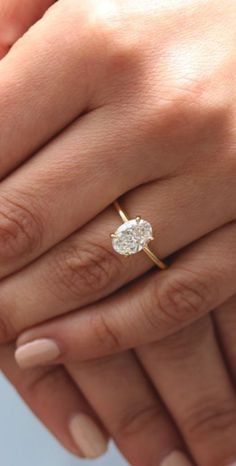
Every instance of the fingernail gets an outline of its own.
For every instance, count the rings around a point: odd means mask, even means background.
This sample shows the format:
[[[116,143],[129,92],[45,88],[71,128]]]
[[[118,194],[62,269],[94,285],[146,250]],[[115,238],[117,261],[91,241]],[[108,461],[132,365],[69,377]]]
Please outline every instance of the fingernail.
[[[90,459],[94,459],[99,457],[106,453],[108,445],[107,439],[99,427],[95,423],[92,418],[84,414],[78,414],[72,418],[69,427],[72,437],[75,443],[81,452],[86,458]]]
[[[168,456],[167,456],[161,464],[161,466],[193,466],[193,464],[191,463],[186,455],[179,451],[174,451]]]
[[[57,344],[53,340],[45,339],[39,339],[41,340],[36,340],[32,342],[27,343],[21,346],[16,350],[15,354],[15,358],[18,364],[22,368],[28,368],[48,363],[52,362],[57,359],[60,354],[60,350]]]

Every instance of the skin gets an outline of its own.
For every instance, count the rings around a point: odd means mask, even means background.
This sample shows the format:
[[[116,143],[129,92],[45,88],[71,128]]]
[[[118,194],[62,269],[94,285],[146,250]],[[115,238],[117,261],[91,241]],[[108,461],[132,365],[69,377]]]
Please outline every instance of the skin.
[[[26,30],[42,17],[45,12],[54,2],[54,0],[35,0],[33,3],[32,0],[22,0],[18,3],[12,0],[1,1],[0,20],[1,25],[0,36],[0,57],[3,58],[17,40],[23,35]]]
[[[228,351],[225,314],[218,312],[223,346],[219,348],[211,318],[202,316],[219,307],[235,294],[235,214],[233,201],[235,194],[234,120],[235,116],[233,81],[236,9],[230,1],[224,7],[215,2],[139,2],[140,11],[136,2],[88,2],[85,7],[78,2],[61,0],[13,48],[1,64],[0,97],[3,103],[0,110],[1,128],[1,175],[3,179],[1,194],[0,250],[1,296],[1,342],[11,340],[23,329],[70,311],[75,313],[22,335],[19,344],[46,336],[59,342],[62,350],[61,362],[67,363],[69,371],[133,465],[158,464],[169,451],[183,446],[172,423],[143,374],[140,364],[149,375],[170,410],[195,461],[201,465],[231,464],[235,459],[235,406],[234,381],[224,364],[222,348],[233,364],[233,354]],[[161,257],[169,256],[184,248],[174,259],[169,270],[160,274],[152,271],[132,285],[128,284],[150,270],[150,263],[143,254],[127,262],[114,254],[107,241],[109,231],[115,231],[120,219],[108,205],[121,194],[127,211],[139,208],[137,213],[150,220],[158,234],[158,251]],[[118,362],[127,369],[131,357],[132,376],[140,379],[137,398],[147,403],[139,411],[138,428],[131,430],[132,442],[105,411],[107,400],[90,392],[94,375],[94,365],[76,361],[119,352],[137,346],[138,366],[132,353],[96,362],[95,375],[101,366],[112,387],[117,387],[116,377],[110,378]],[[140,413],[149,413],[146,450],[137,451],[137,432],[144,438]],[[155,447],[157,427],[151,423],[165,422],[163,445]],[[116,398],[120,400],[118,415],[123,402],[124,385]],[[43,87],[47,88],[47,99],[40,99]],[[215,37],[220,37],[220,47],[215,48]],[[195,326],[185,329],[188,324],[199,319]],[[17,115],[21,115],[17,127],[13,124]],[[167,370],[166,361],[174,366],[172,371]],[[163,342],[156,341],[178,331]],[[173,358],[173,347],[181,350]],[[152,417],[157,407],[161,415]],[[69,41],[62,41],[62,30]]]
[[[76,455],[80,455],[81,453],[72,440],[68,430],[68,421],[69,417],[78,412],[84,412],[93,416],[97,421],[97,417],[65,370],[60,368],[54,371],[43,368],[36,369],[26,372],[22,378],[22,372],[17,365],[14,359],[14,344],[1,345],[0,358],[0,365],[1,369],[13,384],[32,410],[45,425],[68,450]],[[0,56],[3,58],[18,38],[32,25],[39,19],[46,10],[53,2],[41,0],[27,0],[19,2],[12,0],[4,0],[0,5]],[[61,390],[56,390],[59,385]]]
[[[1,315],[2,341],[13,337],[25,328],[50,318],[91,305],[87,312],[77,314],[89,335],[93,336],[99,324],[103,333],[102,318],[106,318],[107,327],[117,336],[119,349],[152,341],[157,337],[155,325],[150,331],[149,320],[159,319],[155,306],[143,306],[143,295],[155,300],[171,323],[168,327],[171,332],[176,314],[182,316],[183,325],[212,310],[234,294],[235,285],[232,273],[235,269],[235,209],[233,200],[235,193],[234,119],[235,115],[233,81],[234,76],[235,6],[230,2],[221,7],[213,2],[190,2],[189,6],[168,2],[165,9],[161,3],[140,2],[140,10],[130,0],[122,10],[122,3],[101,3],[99,8],[89,2],[84,8],[78,2],[62,0],[51,7],[46,14],[11,50],[1,64],[0,96],[3,102],[1,110],[1,152],[8,155],[1,158],[1,175],[13,171],[1,183],[0,256],[0,274],[3,279],[1,286]],[[128,285],[131,281],[138,278],[151,269],[152,263],[142,254],[128,260],[115,254],[107,237],[121,222],[109,204],[122,194],[124,206],[131,216],[134,208],[141,216],[150,220],[156,233],[155,247],[161,257],[167,257],[186,247],[169,269],[161,274],[151,273],[144,285]],[[91,304],[107,296],[127,284],[126,292],[137,302],[139,318],[124,307],[122,311],[113,306],[113,315],[103,312],[103,306],[109,306],[110,298],[98,307]],[[11,309],[9,297],[19,298],[20,290],[33,288],[38,307],[31,313],[31,302],[22,300],[18,312]],[[71,28],[80,23],[80,35],[68,34],[68,42],[61,44],[61,28]],[[39,99],[43,89],[35,85],[36,77],[47,89],[47,98]],[[220,47],[213,47],[216,33],[221,36]],[[137,338],[130,334],[127,324],[135,326]],[[164,33],[168,27],[177,32],[170,36]],[[92,346],[93,337],[87,339],[87,351]],[[139,47],[143,33],[147,32],[143,46]],[[186,36],[189,37],[189,54],[186,53]],[[153,38],[158,28],[158,48]],[[94,45],[92,32],[96,35],[98,51]],[[128,130],[123,138],[126,121],[130,122]],[[17,127],[14,123],[17,114],[21,114]],[[33,158],[26,158],[43,145]],[[133,28],[121,28],[130,21]],[[206,24],[202,24],[203,4]],[[22,100],[28,104],[22,113]],[[210,63],[206,51],[213,53]],[[43,291],[43,306],[38,298]],[[177,27],[181,19],[184,23],[182,28]],[[101,344],[99,351],[107,353]],[[63,92],[59,100],[58,93],[61,88]],[[133,294],[133,286],[140,289]],[[226,22],[233,27],[224,28]],[[22,165],[13,172],[16,164]],[[119,302],[120,293],[114,298]],[[38,53],[35,58],[36,41]]]
[[[83,452],[75,444],[69,432],[68,425],[69,421],[75,414],[84,413],[92,417],[95,422],[102,427],[106,424],[108,430],[113,431],[113,436],[120,448],[129,460],[136,464],[153,461],[163,457],[177,448],[184,450],[184,446],[182,441],[159,398],[137,361],[131,353],[120,357],[113,358],[110,364],[103,363],[103,367],[100,367],[103,373],[103,384],[107,379],[108,391],[104,393],[104,385],[100,386],[100,377],[99,363],[95,370],[89,367],[83,378],[83,383],[88,382],[93,376],[93,386],[89,385],[89,389],[83,388],[83,394],[80,388],[78,367],[70,372],[74,377],[75,383],[64,367],[38,368],[26,371],[22,374],[14,359],[14,345],[10,344],[1,345],[0,360],[0,367],[30,407],[46,426],[68,450],[76,455],[83,456]],[[42,11],[42,2],[37,2],[25,4],[12,1],[1,10],[1,32],[5,28],[14,31],[17,23],[17,31],[24,32],[24,25],[29,24],[39,17]],[[8,52],[18,35],[13,33],[11,42],[7,46],[2,37],[0,41],[2,47],[3,55]],[[95,398],[97,410],[100,414],[100,419],[87,401]],[[119,369],[119,385],[117,385],[117,369]],[[137,389],[134,394],[132,387],[135,382]],[[110,405],[115,406],[116,410],[107,409]],[[156,436],[156,432],[160,432],[158,442]]]

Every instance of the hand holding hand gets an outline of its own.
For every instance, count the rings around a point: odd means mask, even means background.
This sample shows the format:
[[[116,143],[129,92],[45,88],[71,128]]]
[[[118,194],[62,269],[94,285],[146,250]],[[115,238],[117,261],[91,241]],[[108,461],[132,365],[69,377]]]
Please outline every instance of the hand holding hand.
[[[9,155],[2,158],[2,177],[20,163],[21,167],[5,179],[1,184],[0,239],[0,274],[4,279],[1,284],[1,341],[8,340],[26,328],[57,316],[74,311],[74,332],[67,341],[67,317],[26,335],[21,342],[49,336],[58,341],[67,357],[95,357],[153,341],[175,331],[220,305],[235,293],[234,273],[236,268],[235,217],[234,197],[235,193],[235,133],[234,58],[236,7],[229,1],[223,6],[212,0],[203,7],[202,1],[153,3],[141,1],[138,9],[135,1],[121,2],[89,2],[85,5],[75,1],[61,0],[23,37],[2,62],[0,88],[2,123],[1,153]],[[138,215],[150,221],[153,227],[155,241],[152,246],[161,257],[167,257],[185,248],[163,273],[151,273],[143,279],[143,274],[152,268],[152,262],[142,253],[128,260],[113,251],[109,234],[119,227],[119,218],[110,204],[121,195],[123,206],[131,218]],[[13,117],[22,115],[17,126],[13,124]],[[220,46],[215,47],[215,36],[220,37]],[[128,287],[113,296],[124,284]],[[140,278],[134,285],[129,282]]]
[[[202,22],[202,1],[156,3],[140,2],[138,10],[135,2],[111,2],[91,2],[82,6],[77,2],[60,0],[42,21],[25,36],[2,63],[0,84],[2,133],[1,148],[5,155],[1,167],[2,177],[13,171],[19,163],[26,163],[2,182],[1,203],[1,276],[12,275],[1,282],[2,341],[10,339],[23,329],[57,315],[80,308],[73,318],[66,317],[24,335],[19,342],[24,343],[41,338],[50,338],[63,350],[56,362],[64,362],[92,356],[98,356],[160,338],[186,325],[220,304],[236,292],[232,274],[235,270],[235,209],[231,201],[236,193],[232,174],[235,169],[234,138],[235,101],[232,85],[234,73],[235,7],[229,2],[222,7],[212,1],[205,5]],[[151,274],[113,297],[111,293],[149,270],[152,266],[143,254],[127,261],[115,255],[109,242],[109,233],[118,227],[118,218],[109,204],[121,195],[127,212],[134,216],[138,214],[151,221],[157,234],[157,251],[163,258],[198,240],[197,244],[188,247],[169,270],[161,274]],[[225,457],[223,449],[200,454],[195,444],[189,447],[203,465]],[[228,375],[222,379],[232,413],[235,402]],[[234,431],[232,427],[225,455],[234,454],[232,440]],[[13,115],[21,115],[18,126],[14,125]],[[220,37],[221,48],[215,48],[215,36]],[[72,322],[77,333],[68,338]],[[108,296],[107,300],[92,306],[97,300]],[[38,150],[37,154],[27,163],[28,157]],[[222,375],[222,368],[214,373]],[[166,403],[172,404],[166,394]],[[55,140],[45,145],[53,136]]]

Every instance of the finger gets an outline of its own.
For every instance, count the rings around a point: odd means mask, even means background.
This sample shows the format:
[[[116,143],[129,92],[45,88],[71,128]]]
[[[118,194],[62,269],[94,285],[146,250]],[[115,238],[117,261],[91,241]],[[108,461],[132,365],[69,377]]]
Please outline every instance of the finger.
[[[105,37],[96,26],[95,15],[94,21],[90,21],[86,14],[86,8],[90,8],[88,3],[60,1],[54,4],[46,13],[14,46],[0,64],[0,106],[1,136],[0,151],[1,155],[0,164],[0,176],[2,177],[21,163],[90,106],[90,102],[97,78],[97,71],[100,65],[104,68],[99,56],[99,51],[105,50],[102,46]],[[95,39],[97,46],[93,47]],[[86,68],[91,64],[91,69]]]
[[[50,5],[54,3],[55,0],[22,0],[19,2],[16,0],[1,0],[0,5],[0,59],[8,52],[11,47],[24,32],[41,17]]]
[[[1,349],[0,358],[0,364],[2,370],[6,369],[5,372],[17,388],[20,394],[31,407],[34,412],[68,450],[77,455],[82,456],[86,455],[94,457],[99,455],[105,451],[106,445],[105,436],[94,414],[81,395],[64,369],[36,371],[27,374],[22,384],[22,375],[14,361],[14,347],[9,346]],[[0,57],[4,56],[13,44],[28,28],[31,25],[40,18],[53,1],[47,0],[26,0],[19,3],[12,0],[9,0],[0,7]],[[75,415],[80,419],[79,424],[84,420],[84,426],[89,425],[100,439],[100,452],[93,449],[92,454],[88,449],[89,445],[85,438],[85,444],[81,444],[81,432],[78,439],[78,434],[71,429],[71,422]],[[57,384],[61,387],[59,391]]]
[[[235,295],[219,307],[213,314],[214,321],[216,326],[216,331],[221,345],[230,371],[235,384],[236,378],[236,337],[235,339],[236,331],[236,297]]]
[[[140,348],[137,353],[143,365],[173,416],[191,452],[196,464],[203,466],[232,465],[235,460],[236,454],[235,436],[236,432],[236,398],[234,388],[232,384],[219,347],[216,340],[210,315],[191,326],[162,341]]]
[[[130,464],[134,466],[157,465],[164,465],[167,456],[184,450],[184,446],[170,418],[133,354],[130,352],[101,360],[77,365],[69,364],[68,369],[73,378],[86,396],[93,407],[99,415],[107,429]],[[183,452],[181,464],[185,465],[185,457]],[[185,466],[188,466],[187,457]],[[179,457],[181,453],[176,453]]]
[[[89,405],[64,368],[61,367],[36,370],[21,372],[14,361],[14,346],[1,346],[0,357],[0,368],[15,387],[21,396],[36,415],[59,441],[64,447],[77,456],[86,457],[98,457],[106,451],[107,445],[107,438],[105,432],[98,419]],[[96,449],[90,444],[91,436],[98,441]],[[74,428],[74,419],[77,419],[77,432]]]
[[[181,253],[168,270],[161,273],[154,272],[116,294],[98,303],[30,330],[21,336],[18,342],[19,348],[17,352],[18,363],[23,364],[34,363],[33,351],[35,342],[40,345],[41,338],[51,340],[59,346],[61,352],[56,361],[75,360],[80,360],[98,357],[161,339],[188,325],[219,305],[235,293],[236,246],[235,225],[232,223],[204,238]],[[34,341],[33,345],[27,344]]]
[[[51,7],[43,19],[32,28],[0,64],[0,104],[1,135],[0,154],[4,155],[1,162],[3,175],[42,146],[51,138],[55,139],[35,157],[2,186],[0,200],[1,205],[0,240],[0,262],[3,274],[11,273],[29,262],[90,220],[120,195],[139,185],[154,179],[165,177],[171,173],[176,182],[176,170],[182,168],[183,160],[177,157],[172,145],[166,151],[164,156],[156,157],[162,147],[149,147],[146,134],[140,136],[139,124],[143,120],[134,121],[127,138],[123,137],[134,110],[130,104],[120,107],[104,104],[99,83],[115,80],[116,74],[110,63],[122,58],[122,53],[115,41],[108,41],[107,24],[101,26],[103,20],[94,11],[93,22],[89,16],[90,2],[73,2],[60,1]],[[203,220],[198,231],[205,235],[210,224],[215,228],[232,218],[233,207],[232,198],[235,188],[234,178],[228,176],[229,168],[222,167],[214,158],[207,168],[206,173],[202,162],[195,180],[185,172],[185,180],[190,193],[195,181],[204,188],[194,196],[195,204],[201,203],[201,208],[190,219],[206,217],[206,201],[210,192],[209,206],[214,208],[215,215],[209,216],[203,232]],[[168,195],[177,195],[183,209],[192,200],[185,195],[180,199],[180,189]],[[129,71],[128,88],[135,71]],[[166,134],[160,123],[157,133]],[[57,133],[66,127],[67,131],[56,138]],[[85,116],[71,124],[82,112]],[[62,209],[65,214],[64,222],[60,221]],[[128,61],[123,49],[125,68]],[[109,65],[103,55],[106,49]],[[220,191],[219,184],[224,190],[224,197]],[[145,152],[149,154],[148,162],[144,156]],[[225,184],[225,173],[230,182]],[[165,120],[171,119],[168,111]],[[191,229],[195,231],[193,220]],[[165,213],[164,222],[168,221]],[[94,0],[89,0],[95,6]]]
[[[153,264],[143,252],[128,259],[113,251],[110,233],[115,231],[119,224],[119,216],[113,207],[110,207],[74,234],[43,255],[40,259],[20,272],[1,282],[0,288],[1,318],[6,321],[11,320],[8,326],[17,333],[25,328],[89,304],[105,297],[152,268]],[[162,257],[167,256],[201,236],[210,228],[214,229],[220,218],[206,213],[205,200],[199,201],[189,225],[197,225],[195,233],[193,227],[183,228],[187,218],[191,220],[188,214],[189,202],[193,203],[197,193],[190,187],[184,190],[180,202],[179,178],[166,183],[161,181],[136,189],[125,197],[124,202],[127,212],[132,212],[136,202],[138,207],[136,212],[152,223],[155,240],[151,246]],[[114,185],[102,192],[96,201],[93,201],[93,192],[89,188],[89,169],[87,174],[81,182],[81,189],[86,188],[86,196],[91,204],[81,203],[73,212],[65,206],[63,216],[63,222],[58,222],[55,204],[45,204],[45,200],[40,199],[41,193],[45,193],[45,187],[39,189],[37,200],[41,206],[45,205],[44,211],[46,230],[41,234],[39,244],[35,240],[29,249],[29,237],[36,236],[43,229],[34,225],[35,234],[28,231],[26,240],[22,245],[26,254],[17,252],[17,233],[13,234],[12,243],[3,241],[1,254],[1,240],[0,244],[0,269],[5,273],[41,251],[45,243],[56,241],[64,234],[74,216],[72,228],[86,219],[89,213],[95,210],[97,202],[106,202],[105,196],[109,196],[109,189],[115,189]],[[23,214],[24,222],[20,219],[14,224],[22,244],[22,228],[19,229],[19,222],[24,223],[24,228],[31,220],[26,221],[25,216],[32,206],[28,205]],[[104,183],[104,176],[109,177],[108,173],[97,176],[96,183]],[[63,192],[57,208],[61,210],[65,197]],[[38,167],[37,174],[40,184],[45,177],[40,175],[40,167]],[[72,199],[78,195],[69,192],[70,186],[67,190]],[[33,184],[31,175],[30,186],[35,188],[37,183]],[[14,303],[16,299],[18,303],[16,314]],[[35,206],[32,202],[33,191],[29,196],[30,202]],[[11,230],[11,224],[4,228]],[[201,217],[201,222],[194,221]],[[55,193],[53,197],[60,196]],[[48,238],[42,239],[44,235]],[[59,210],[57,214],[60,218]]]
[[[112,151],[118,132],[113,133],[108,145],[106,136],[107,126],[104,131],[104,121],[102,117],[98,118],[95,112],[76,122],[65,131],[62,136],[55,139],[43,149],[29,163],[17,170],[1,183],[0,204],[0,262],[1,266],[0,275],[2,277],[22,267],[46,251],[85,224],[114,201],[118,196],[142,183],[144,177],[151,170],[148,168],[133,176],[133,156],[128,161],[124,155],[119,157],[125,146],[121,144],[118,151]],[[99,171],[95,171],[99,159]],[[116,184],[110,181],[116,177]],[[121,130],[120,126],[117,131]]]

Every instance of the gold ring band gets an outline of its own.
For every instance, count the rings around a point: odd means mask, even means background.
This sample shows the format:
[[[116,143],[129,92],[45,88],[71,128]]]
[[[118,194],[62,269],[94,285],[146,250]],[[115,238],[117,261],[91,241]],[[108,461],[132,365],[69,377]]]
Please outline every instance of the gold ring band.
[[[134,220],[130,220],[126,212],[122,208],[118,200],[113,203],[116,210],[123,222],[123,226],[118,229],[117,232],[111,235],[114,241],[113,246],[116,252],[129,256],[135,252],[144,251],[148,257],[149,257],[156,266],[162,270],[166,269],[167,265],[160,259],[156,255],[149,247],[148,243],[154,239],[152,236],[152,228],[149,222],[147,222],[138,217]],[[124,227],[126,224],[130,231],[130,225],[132,229],[139,227],[140,223],[142,228],[146,228],[149,235],[146,243],[145,243],[137,250],[133,252],[125,252],[125,249],[122,249],[122,253],[119,245],[119,248],[116,243],[121,242],[120,237],[124,232]]]

